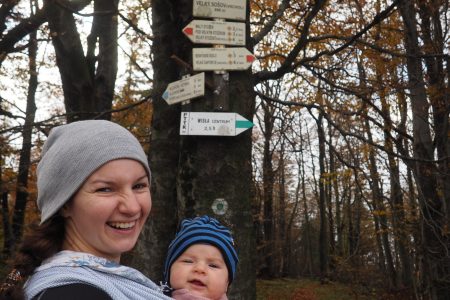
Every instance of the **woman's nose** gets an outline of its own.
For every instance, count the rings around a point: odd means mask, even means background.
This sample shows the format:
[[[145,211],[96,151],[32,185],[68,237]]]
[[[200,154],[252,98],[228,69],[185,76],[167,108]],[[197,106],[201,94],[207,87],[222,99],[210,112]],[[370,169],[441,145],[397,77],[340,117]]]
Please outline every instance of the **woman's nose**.
[[[139,213],[141,209],[140,203],[139,203],[137,195],[134,193],[132,189],[128,191],[124,191],[119,208],[119,211],[126,213],[131,215]]]

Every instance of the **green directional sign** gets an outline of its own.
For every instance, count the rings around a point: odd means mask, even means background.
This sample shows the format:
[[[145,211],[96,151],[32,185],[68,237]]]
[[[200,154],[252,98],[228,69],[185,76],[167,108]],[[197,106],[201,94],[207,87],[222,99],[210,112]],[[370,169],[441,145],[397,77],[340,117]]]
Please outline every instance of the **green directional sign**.
[[[253,127],[254,125],[253,123],[247,120],[236,120],[235,122],[236,128],[243,128],[245,129]]]

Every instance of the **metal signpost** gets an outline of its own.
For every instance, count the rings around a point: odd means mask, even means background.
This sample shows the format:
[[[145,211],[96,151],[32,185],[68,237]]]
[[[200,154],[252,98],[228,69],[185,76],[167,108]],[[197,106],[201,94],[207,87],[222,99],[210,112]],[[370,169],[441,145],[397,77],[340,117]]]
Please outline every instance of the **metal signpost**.
[[[193,48],[193,69],[197,71],[209,71],[232,70],[245,70],[250,67],[250,66],[255,59],[254,55],[244,47],[239,47],[235,48]]]
[[[246,0],[193,0],[193,17],[218,18],[223,19],[242,20],[246,20]]]
[[[235,136],[254,126],[254,124],[240,115],[236,113],[205,112],[204,112],[181,112],[180,131],[180,135],[192,135],[215,136]]]
[[[197,97],[204,96],[205,92],[205,74],[204,72],[170,83],[167,88],[164,92],[162,96],[165,101],[170,105],[188,100]]]
[[[217,21],[197,20],[193,20],[183,29],[183,33],[194,43],[233,45],[238,45],[245,46],[245,23]]]

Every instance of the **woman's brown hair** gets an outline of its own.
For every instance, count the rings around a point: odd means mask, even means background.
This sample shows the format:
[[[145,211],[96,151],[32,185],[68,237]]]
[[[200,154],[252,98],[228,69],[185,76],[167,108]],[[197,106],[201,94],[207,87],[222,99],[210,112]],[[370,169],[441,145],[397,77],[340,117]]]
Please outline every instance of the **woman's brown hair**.
[[[23,285],[36,268],[41,265],[42,261],[50,257],[61,250],[65,234],[65,226],[63,217],[58,214],[39,226],[33,225],[30,231],[25,237],[12,262],[12,269],[11,271],[0,286],[0,300],[20,300],[25,299]]]

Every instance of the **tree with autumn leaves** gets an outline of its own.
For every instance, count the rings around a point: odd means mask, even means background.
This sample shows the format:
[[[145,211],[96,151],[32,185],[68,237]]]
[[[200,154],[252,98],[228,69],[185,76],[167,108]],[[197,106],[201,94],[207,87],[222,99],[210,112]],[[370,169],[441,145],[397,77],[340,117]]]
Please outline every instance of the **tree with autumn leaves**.
[[[229,72],[229,110],[254,120],[255,128],[236,137],[180,137],[178,131],[180,111],[213,111],[214,90],[207,86],[205,96],[186,105],[167,105],[161,96],[168,84],[192,72],[190,55],[193,45],[181,32],[192,19],[192,0],[155,1],[47,1],[5,1],[1,6],[0,71],[2,90],[7,91],[9,82],[15,82],[17,99],[0,92],[1,183],[4,259],[13,252],[26,224],[37,214],[32,204],[34,197],[34,169],[42,141],[50,128],[58,123],[90,118],[110,118],[132,129],[147,147],[152,168],[153,212],[138,247],[127,259],[155,280],[161,277],[163,257],[180,218],[200,214],[212,214],[211,203],[216,199],[225,199],[230,207],[221,219],[232,226],[239,252],[240,266],[230,294],[232,299],[254,299],[255,277],[318,276],[325,282],[329,280],[379,284],[392,290],[401,290],[424,299],[444,299],[449,292],[450,258],[449,222],[450,218],[449,159],[449,54],[447,24],[448,7],[444,1],[336,1],[247,1],[247,47],[258,57],[251,70]],[[46,118],[36,117],[44,96],[61,102],[60,108],[48,112]],[[62,82],[56,84],[44,77],[46,69],[55,70]],[[118,57],[126,57],[125,70],[119,70]],[[207,73],[207,81],[214,81],[214,75]],[[16,107],[19,101],[27,105]]]

